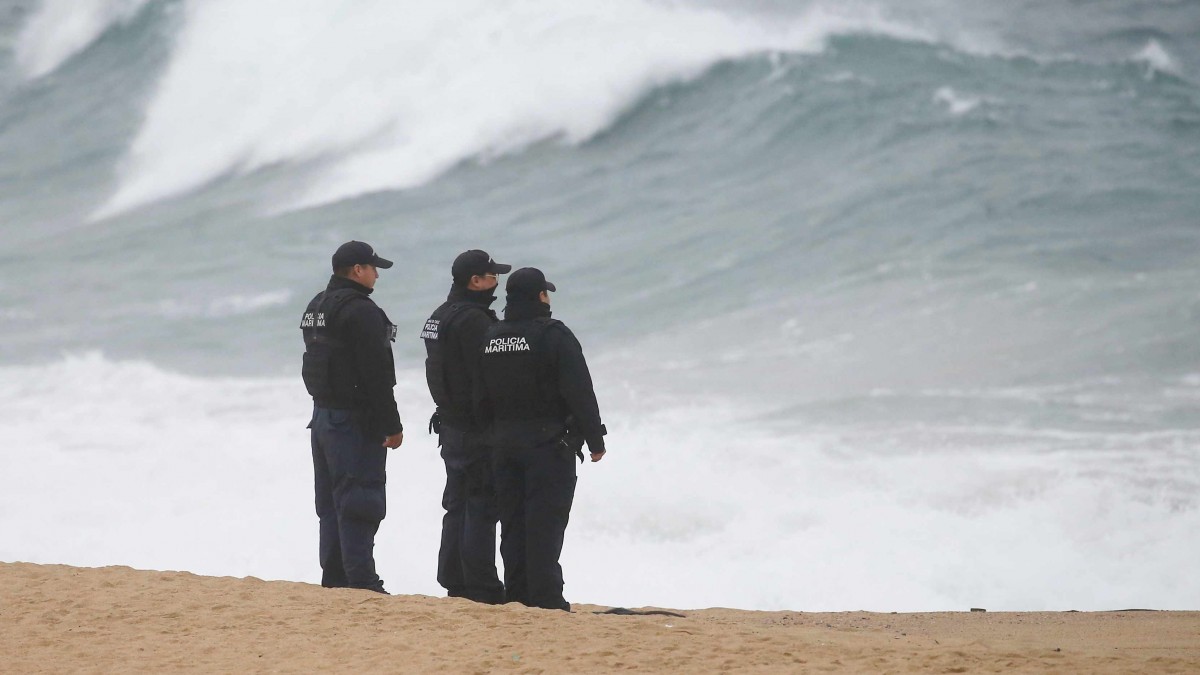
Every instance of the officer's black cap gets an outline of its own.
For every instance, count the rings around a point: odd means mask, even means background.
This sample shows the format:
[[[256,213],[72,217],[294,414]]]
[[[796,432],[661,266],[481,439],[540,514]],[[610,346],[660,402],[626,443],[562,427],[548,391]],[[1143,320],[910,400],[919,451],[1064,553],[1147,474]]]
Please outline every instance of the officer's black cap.
[[[543,291],[556,292],[556,286],[547,280],[543,272],[536,268],[528,267],[519,269],[510,276],[506,285],[506,290],[509,295],[521,297],[536,297]]]
[[[452,277],[457,280],[466,280],[473,276],[481,276],[487,274],[506,274],[512,269],[511,265],[496,263],[487,252],[480,250],[468,250],[457,256],[452,266]]]
[[[369,244],[359,241],[348,241],[340,246],[332,257],[332,266],[335,271],[339,269],[356,265],[372,265],[378,268],[386,269],[393,266],[393,262],[377,255]]]

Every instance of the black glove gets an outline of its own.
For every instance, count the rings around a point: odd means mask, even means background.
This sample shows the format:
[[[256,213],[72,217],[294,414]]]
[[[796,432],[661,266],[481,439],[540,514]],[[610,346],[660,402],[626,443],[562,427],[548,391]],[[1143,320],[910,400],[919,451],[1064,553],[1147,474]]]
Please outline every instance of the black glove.
[[[429,421],[429,434],[441,434],[441,420],[439,412],[435,411],[432,415]]]

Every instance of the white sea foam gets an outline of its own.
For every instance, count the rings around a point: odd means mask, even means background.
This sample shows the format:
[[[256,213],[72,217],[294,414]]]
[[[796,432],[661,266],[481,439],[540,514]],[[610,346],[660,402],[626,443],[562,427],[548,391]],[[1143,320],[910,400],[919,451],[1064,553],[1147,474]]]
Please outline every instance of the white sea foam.
[[[207,318],[220,318],[251,314],[270,307],[285,305],[292,297],[292,292],[285,290],[277,290],[253,295],[234,295],[214,299],[200,304],[171,300],[162,301],[155,306],[156,313],[161,316],[172,318],[200,317]]]
[[[611,452],[602,463],[583,465],[564,556],[568,599],[606,604],[818,610],[1055,609],[1110,609],[1133,606],[1190,609],[1200,606],[1200,581],[1191,572],[1198,548],[1200,466],[1186,449],[1113,448],[1074,452],[964,447],[930,455],[902,438],[835,429],[779,437],[739,422],[746,414],[722,402],[652,399],[598,371]],[[84,565],[120,565],[317,582],[316,535],[307,434],[308,398],[297,379],[199,379],[166,372],[148,363],[114,362],[92,353],[45,366],[0,368],[0,424],[6,429],[0,471],[8,480],[0,498],[0,559]],[[435,444],[422,427],[431,406],[420,371],[401,371],[397,397],[409,427],[404,445],[389,457],[389,515],[379,534],[376,558],[392,592],[441,594],[435,582],[442,471]]]
[[[420,185],[464,159],[500,156],[549,138],[579,144],[604,129],[650,88],[696,76],[718,61],[774,51],[807,52],[820,50],[830,35],[871,31],[915,40],[925,35],[882,18],[878,12],[828,9],[816,4],[786,23],[733,15],[716,10],[641,0],[612,0],[602,3],[563,3],[550,0],[464,0],[434,3],[357,0],[350,2],[206,0],[187,3],[181,36],[126,161],[119,189],[95,216],[101,218],[155,200],[190,191],[224,174],[250,171],[276,163],[320,160],[325,169],[292,205],[312,205],[374,191]]]
[[[15,320],[25,320],[34,318],[35,314],[31,310],[24,308],[0,308],[0,320],[4,320],[8,321]]]
[[[951,114],[955,116],[962,116],[976,109],[983,101],[979,98],[968,97],[958,94],[952,87],[941,87],[934,93],[933,100],[946,106]]]
[[[73,56],[89,46],[111,26],[130,21],[150,0],[42,0],[41,5],[23,29],[15,45],[16,62],[27,78],[37,78],[53,71]]]
[[[1161,72],[1171,74],[1178,74],[1179,70],[1177,65],[1165,48],[1157,41],[1152,39],[1148,41],[1144,48],[1132,56],[1132,60],[1144,64],[1147,68],[1147,77],[1152,77],[1155,72]]]

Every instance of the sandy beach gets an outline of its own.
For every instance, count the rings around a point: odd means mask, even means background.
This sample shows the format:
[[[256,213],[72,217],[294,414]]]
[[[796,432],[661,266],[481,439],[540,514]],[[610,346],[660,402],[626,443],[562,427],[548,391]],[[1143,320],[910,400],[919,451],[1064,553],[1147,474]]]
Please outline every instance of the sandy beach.
[[[137,570],[123,567],[92,568],[0,562],[0,669],[7,673],[58,672],[493,672],[563,673],[627,671],[672,672],[965,672],[1200,673],[1200,612],[1127,611],[1030,613],[964,612],[882,614],[866,612],[829,613],[748,611],[731,609],[661,610],[672,614],[623,615],[599,613],[611,608],[577,603],[573,614],[517,606],[482,606],[464,600],[415,596],[384,596],[362,591],[324,589],[311,584]]]

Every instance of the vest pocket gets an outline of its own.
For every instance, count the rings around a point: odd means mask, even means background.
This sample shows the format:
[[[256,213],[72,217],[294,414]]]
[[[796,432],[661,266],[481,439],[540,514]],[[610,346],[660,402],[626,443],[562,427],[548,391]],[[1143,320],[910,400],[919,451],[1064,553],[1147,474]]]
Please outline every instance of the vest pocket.
[[[302,375],[308,393],[315,398],[329,397],[332,393],[329,375],[331,355],[330,350],[325,345],[314,345],[303,354]]]

